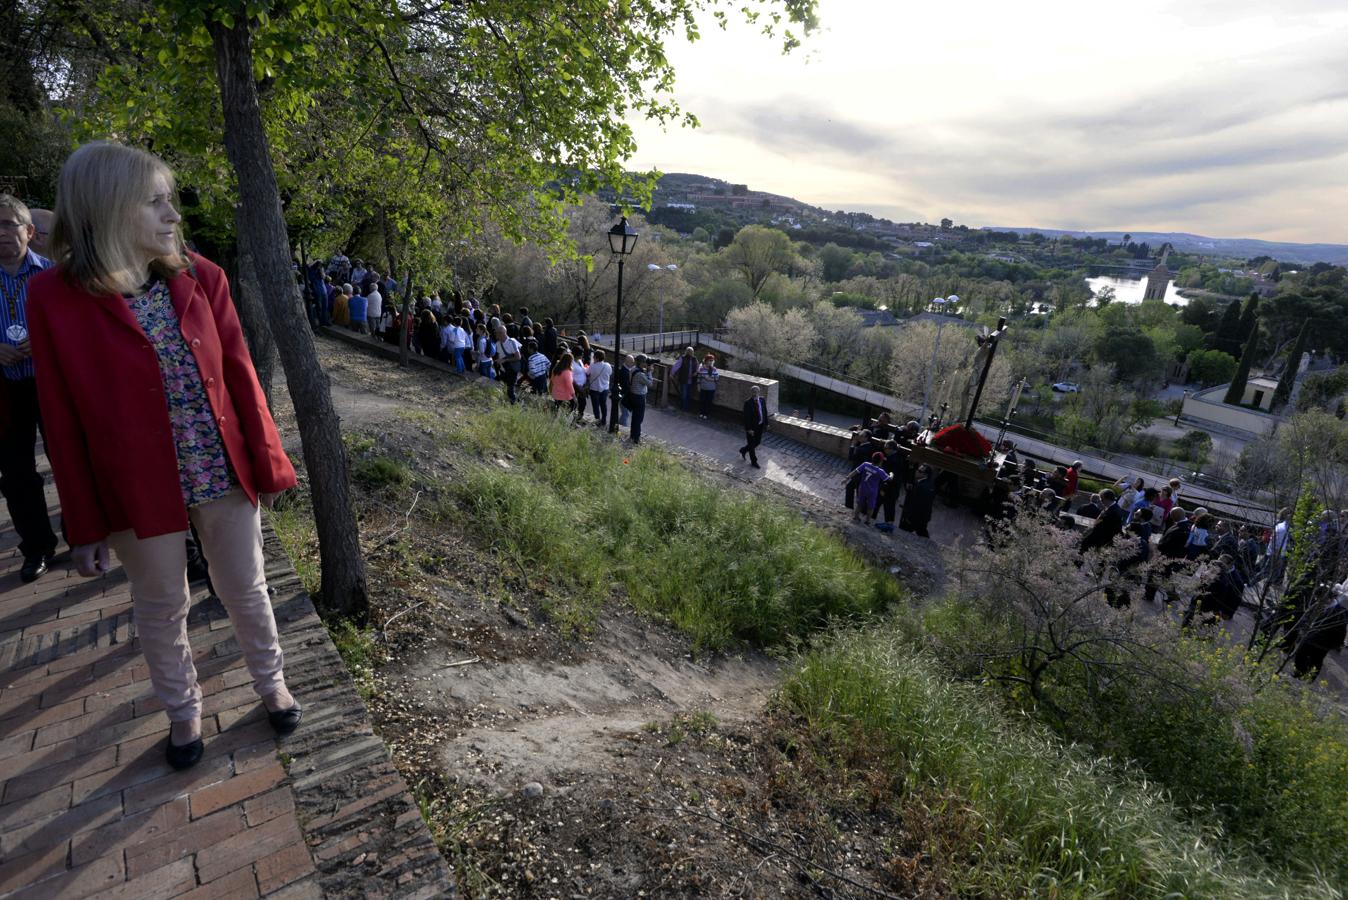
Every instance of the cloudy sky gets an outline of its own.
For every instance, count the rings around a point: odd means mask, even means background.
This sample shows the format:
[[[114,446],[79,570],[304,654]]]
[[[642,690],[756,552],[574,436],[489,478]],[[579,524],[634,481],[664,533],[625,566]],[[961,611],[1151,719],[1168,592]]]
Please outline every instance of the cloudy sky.
[[[899,221],[953,219],[958,223],[1117,230],[1187,231],[1214,236],[1348,244],[1348,3],[1343,0],[1141,0],[1114,4],[1063,0],[928,2],[909,0],[820,0],[823,29],[789,57],[749,26],[706,27],[701,41],[669,48],[679,74],[678,98],[702,123],[701,129],[665,131],[640,123],[636,166],[706,174],[824,206],[873,212]]]

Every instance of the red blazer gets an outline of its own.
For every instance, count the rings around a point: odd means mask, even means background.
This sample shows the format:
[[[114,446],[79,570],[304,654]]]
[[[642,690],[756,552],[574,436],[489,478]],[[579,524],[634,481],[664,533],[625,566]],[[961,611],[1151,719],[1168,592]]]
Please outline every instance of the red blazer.
[[[123,296],[93,295],[67,281],[55,267],[32,278],[29,285],[28,317],[47,452],[55,478],[70,545],[95,543],[113,532],[132,528],[139,539],[188,530],[188,521],[158,358]],[[192,255],[196,273],[185,271],[168,282],[182,332],[196,359],[234,476],[254,504],[259,492],[278,492],[297,484],[293,466],[284,452],[251,361],[223,270],[200,256]]]

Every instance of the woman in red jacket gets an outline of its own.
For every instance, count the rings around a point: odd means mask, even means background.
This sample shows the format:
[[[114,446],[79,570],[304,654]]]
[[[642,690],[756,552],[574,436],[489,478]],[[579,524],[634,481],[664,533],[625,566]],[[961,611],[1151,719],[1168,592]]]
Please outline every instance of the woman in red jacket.
[[[135,621],[156,695],[164,703],[171,725],[166,755],[173,768],[187,768],[202,758],[201,693],[185,626],[190,602],[185,572],[185,531],[196,525],[217,594],[228,611],[255,687],[278,734],[288,734],[300,724],[300,707],[286,689],[276,624],[265,580],[259,507],[296,483],[250,360],[225,278],[219,267],[183,249],[171,172],[161,160],[140,150],[99,141],[72,153],[60,174],[51,244],[55,267],[30,283],[30,328],[45,438],[76,567],[87,578],[109,570],[109,548],[116,553],[130,579]]]

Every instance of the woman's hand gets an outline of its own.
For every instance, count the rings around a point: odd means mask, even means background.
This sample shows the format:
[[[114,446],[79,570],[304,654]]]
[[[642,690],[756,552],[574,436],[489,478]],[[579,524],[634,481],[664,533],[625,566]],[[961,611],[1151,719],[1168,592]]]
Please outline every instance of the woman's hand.
[[[95,577],[110,571],[110,560],[108,547],[106,539],[95,543],[76,546],[72,551],[72,558],[79,574],[84,577]]]
[[[263,492],[259,494],[260,503],[269,510],[273,508],[276,499],[284,493],[284,491],[276,492]]]

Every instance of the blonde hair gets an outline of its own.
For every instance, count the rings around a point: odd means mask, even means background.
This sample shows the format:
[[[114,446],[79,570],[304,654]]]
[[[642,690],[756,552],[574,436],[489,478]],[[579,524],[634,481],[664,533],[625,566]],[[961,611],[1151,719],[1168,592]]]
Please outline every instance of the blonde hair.
[[[176,205],[176,189],[172,172],[163,161],[148,152],[116,143],[99,141],[82,145],[65,162],[59,176],[50,245],[52,257],[65,276],[92,294],[130,293],[139,289],[139,260],[131,243],[133,231],[127,227],[135,208],[152,196],[155,176],[163,175]],[[182,272],[189,265],[179,232],[177,254],[152,259],[150,266],[152,274],[168,279]]]

